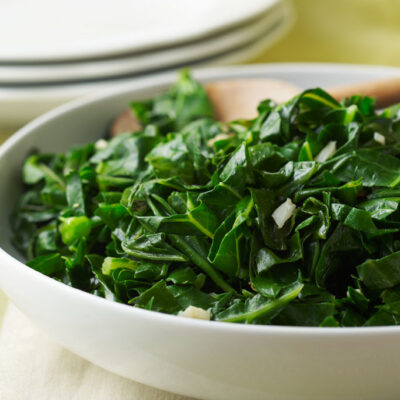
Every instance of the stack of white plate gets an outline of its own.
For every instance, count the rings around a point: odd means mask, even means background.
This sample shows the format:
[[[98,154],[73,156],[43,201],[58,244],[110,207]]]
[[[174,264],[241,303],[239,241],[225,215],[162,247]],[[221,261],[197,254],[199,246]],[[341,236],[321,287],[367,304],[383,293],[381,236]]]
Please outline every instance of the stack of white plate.
[[[179,0],[59,0],[15,0],[0,3],[0,125],[18,125],[55,106],[73,98],[84,95],[95,90],[107,89],[147,75],[169,71],[187,66],[231,64],[245,61],[255,56],[273,43],[286,32],[291,21],[291,7],[287,0],[203,0],[199,1]]]

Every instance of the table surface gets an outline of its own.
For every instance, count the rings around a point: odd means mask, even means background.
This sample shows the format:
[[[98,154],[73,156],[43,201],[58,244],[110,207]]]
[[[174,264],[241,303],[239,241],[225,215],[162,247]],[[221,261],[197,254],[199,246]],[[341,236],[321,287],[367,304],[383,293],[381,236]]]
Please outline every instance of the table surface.
[[[0,400],[24,400],[28,399],[37,400],[147,400],[190,400],[189,398],[161,391],[123,378],[108,372],[84,360],[58,345],[51,340],[11,303],[7,302],[4,295],[0,294]]]

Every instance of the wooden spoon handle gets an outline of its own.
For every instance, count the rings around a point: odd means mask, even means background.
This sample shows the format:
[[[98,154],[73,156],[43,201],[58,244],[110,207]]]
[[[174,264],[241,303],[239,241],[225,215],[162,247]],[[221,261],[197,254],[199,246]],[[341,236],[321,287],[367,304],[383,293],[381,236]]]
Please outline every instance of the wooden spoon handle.
[[[290,83],[273,79],[261,78],[255,79],[239,79],[216,81],[205,84],[206,90],[215,109],[217,119],[223,122],[228,122],[240,118],[249,119],[254,118],[257,114],[257,106],[260,101],[266,98],[272,99],[279,103],[288,100],[295,95],[302,91],[301,89]],[[340,100],[358,94],[375,98],[379,108],[385,107],[400,102],[400,76],[383,80],[371,81],[328,88],[326,89],[335,99]],[[135,116],[133,115],[132,110],[128,110],[114,120],[111,129],[111,137],[123,132],[134,132],[141,129],[140,124]]]
[[[265,99],[271,99],[278,103],[286,102],[302,90],[291,83],[275,79],[261,78],[255,78],[253,79],[240,79],[224,80],[209,82],[204,85],[208,95],[214,107],[216,117],[219,121],[226,122],[241,118],[244,119],[251,119],[257,117],[257,107],[260,102]]]
[[[327,88],[327,90],[335,99],[340,100],[353,95],[358,94],[375,98],[379,108],[386,107],[395,103],[400,102],[400,77],[393,77],[388,79],[364,82],[333,87],[334,88]]]

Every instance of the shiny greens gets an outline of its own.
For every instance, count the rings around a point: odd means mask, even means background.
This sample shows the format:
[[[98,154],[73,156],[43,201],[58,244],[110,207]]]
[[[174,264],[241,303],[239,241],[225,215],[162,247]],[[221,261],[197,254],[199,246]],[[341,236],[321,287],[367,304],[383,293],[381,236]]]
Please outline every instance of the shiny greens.
[[[34,154],[27,158],[22,173],[25,189],[13,216],[14,243],[29,259],[28,266],[57,280],[102,297],[134,306],[176,315],[191,305],[209,311],[211,319],[239,323],[334,327],[351,326],[395,325],[400,323],[400,117],[398,107],[376,112],[373,99],[355,96],[339,104],[321,89],[307,90],[281,106],[267,99],[259,105],[257,118],[250,121],[240,120],[227,124],[216,121],[206,91],[184,71],[175,85],[167,92],[147,101],[132,103],[132,108],[144,128],[138,133],[125,133],[108,141],[106,146],[87,144],[59,154]],[[297,206],[280,228],[273,212],[289,198]]]

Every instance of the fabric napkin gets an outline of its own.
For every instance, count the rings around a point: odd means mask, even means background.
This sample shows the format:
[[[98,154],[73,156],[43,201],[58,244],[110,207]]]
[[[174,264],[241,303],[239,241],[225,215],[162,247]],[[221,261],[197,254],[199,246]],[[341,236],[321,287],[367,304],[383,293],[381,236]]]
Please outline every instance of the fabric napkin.
[[[189,398],[165,392],[131,381],[108,372],[90,363],[53,342],[8,300],[0,290],[0,400],[129,400],[190,400]]]

